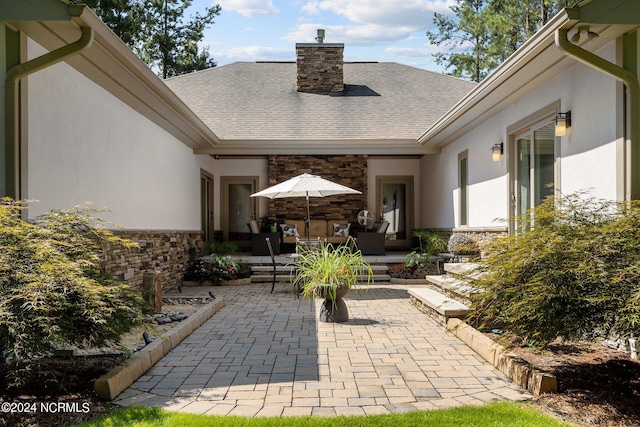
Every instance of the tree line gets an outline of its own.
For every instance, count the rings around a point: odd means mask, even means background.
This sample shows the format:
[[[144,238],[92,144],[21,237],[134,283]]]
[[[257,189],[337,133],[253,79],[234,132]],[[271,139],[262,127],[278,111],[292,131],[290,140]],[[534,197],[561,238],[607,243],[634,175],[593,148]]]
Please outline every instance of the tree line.
[[[453,18],[440,13],[434,13],[435,31],[428,31],[426,35],[432,44],[449,48],[449,52],[441,52],[434,55],[437,64],[446,66],[452,75],[479,82],[503,62],[557,13],[563,8],[575,4],[577,0],[457,0],[456,4],[450,7],[455,16]]]
[[[577,0],[458,0],[451,8],[453,16],[435,12],[433,21],[437,29],[425,33],[432,44],[448,48],[448,52],[434,53],[436,64],[444,65],[451,75],[479,82],[503,62],[558,12],[563,8],[574,5]],[[166,78],[216,66],[207,48],[201,48],[197,45],[204,37],[203,32],[221,12],[219,4],[209,7],[189,19],[185,19],[185,11],[192,5],[192,0],[83,0],[123,42],[162,78]]]
[[[153,70],[162,78],[166,78],[216,66],[207,48],[199,48],[198,44],[204,37],[203,31],[214,22],[214,18],[220,14],[222,8],[218,5],[206,8],[203,14],[197,13],[189,19],[185,19],[185,12],[192,4],[192,0],[83,0],[120,39]]]

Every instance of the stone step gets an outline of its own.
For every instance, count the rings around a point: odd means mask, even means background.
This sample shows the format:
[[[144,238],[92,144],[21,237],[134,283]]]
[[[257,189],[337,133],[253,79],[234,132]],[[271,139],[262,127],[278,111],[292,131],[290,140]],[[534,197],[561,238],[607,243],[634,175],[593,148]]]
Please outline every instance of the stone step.
[[[414,303],[418,303],[427,309],[432,314],[436,315],[446,323],[449,318],[464,318],[472,311],[469,307],[434,290],[427,288],[411,288],[407,290],[411,296]]]
[[[255,265],[251,267],[251,271],[255,273],[260,273],[265,272],[270,273],[274,270],[272,265]],[[374,274],[385,274],[388,270],[388,266],[384,265],[372,265],[371,268]],[[294,270],[295,266],[291,264],[287,265],[276,265],[276,272],[285,272],[289,273]]]
[[[481,289],[473,286],[468,282],[449,275],[426,275],[426,280],[447,292],[467,298],[472,294],[480,292]]]
[[[269,274],[255,274],[251,276],[251,283],[258,283],[271,282],[273,279],[273,275]],[[391,278],[386,274],[375,274],[370,278],[374,282],[389,282]],[[276,274],[276,282],[291,282],[293,279],[290,274]],[[366,281],[366,276],[357,275],[358,282],[365,283]]]
[[[472,280],[478,279],[483,273],[480,271],[478,271],[479,264],[475,263],[444,263],[444,271],[447,273]]]

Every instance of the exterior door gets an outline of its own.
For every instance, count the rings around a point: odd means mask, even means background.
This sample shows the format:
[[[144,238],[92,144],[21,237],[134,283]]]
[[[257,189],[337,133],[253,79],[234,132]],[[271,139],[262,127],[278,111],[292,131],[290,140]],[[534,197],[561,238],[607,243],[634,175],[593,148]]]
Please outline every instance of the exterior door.
[[[530,209],[541,204],[545,198],[554,194],[555,186],[557,188],[555,131],[553,121],[518,134],[515,138],[512,152],[514,156],[513,163],[514,169],[512,187],[512,216],[516,217],[515,230],[522,231],[527,227],[526,223],[518,223],[518,218],[522,218]]]
[[[386,233],[386,241],[385,246],[390,247],[394,247],[411,248],[411,232],[413,228],[413,213],[414,209],[413,192],[413,176],[377,176],[377,200],[378,212],[381,212],[380,216],[380,220],[385,220],[389,222],[389,226]]]
[[[201,170],[201,227],[203,235],[203,241],[208,242],[212,241],[214,237],[214,210],[213,206],[214,196],[214,180],[212,176]]]
[[[248,224],[251,220],[256,218],[256,199],[249,196],[255,192],[258,184],[258,177],[221,177],[221,182],[223,194],[222,207],[222,220],[224,240],[235,244],[242,249],[246,249],[251,247],[251,236]]]

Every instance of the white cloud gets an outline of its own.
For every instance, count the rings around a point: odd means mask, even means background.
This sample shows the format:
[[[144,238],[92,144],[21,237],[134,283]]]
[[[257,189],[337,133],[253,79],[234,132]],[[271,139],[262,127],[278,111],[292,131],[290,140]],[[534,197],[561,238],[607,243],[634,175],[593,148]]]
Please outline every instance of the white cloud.
[[[219,0],[219,3],[223,11],[229,11],[236,12],[246,17],[251,17],[255,15],[279,15],[280,11],[274,6],[271,0]]]
[[[210,44],[210,52],[214,59],[219,65],[223,65],[235,62],[275,61],[280,61],[295,60],[295,52],[293,48],[285,49],[254,45],[250,46],[222,46],[218,44]]]
[[[413,27],[415,31],[424,30],[432,26],[434,12],[451,14],[450,6],[456,4],[455,0],[387,0],[383,1],[377,0],[313,0],[306,3],[302,6],[302,11],[308,14],[316,15],[323,11],[330,12],[344,17],[355,23],[368,24],[376,24],[390,27],[399,25]]]
[[[304,23],[300,23],[284,37],[284,40],[296,42],[313,42],[317,28],[324,28],[326,32],[325,42],[337,42],[354,45],[370,45],[394,42],[401,40],[415,40],[420,36],[425,37],[424,32],[434,27],[433,20],[434,12],[451,14],[450,6],[455,5],[455,0],[313,0],[305,2],[301,9],[308,17],[315,16],[316,21],[324,22],[327,18],[326,13],[332,13],[347,19],[349,23],[342,25],[327,25],[320,23],[310,23],[307,18]]]
[[[375,24],[359,25],[345,25],[341,26],[310,23],[307,23],[298,25],[282,39],[292,42],[315,42],[316,33],[316,29],[321,28],[325,29],[325,43],[344,43],[350,45],[366,45],[381,44],[408,38],[412,31],[411,27],[387,27]]]
[[[419,57],[431,55],[433,52],[432,50],[425,48],[414,48],[410,47],[406,48],[396,47],[390,47],[385,49],[385,52],[393,55],[407,57]]]

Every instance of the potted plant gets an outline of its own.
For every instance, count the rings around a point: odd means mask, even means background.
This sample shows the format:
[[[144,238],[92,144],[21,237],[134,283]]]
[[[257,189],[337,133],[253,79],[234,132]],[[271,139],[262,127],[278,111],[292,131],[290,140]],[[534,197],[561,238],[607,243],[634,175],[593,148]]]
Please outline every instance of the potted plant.
[[[315,248],[302,251],[298,256],[293,283],[303,297],[312,298],[319,297],[325,299],[320,314],[320,320],[326,322],[345,322],[349,320],[348,310],[342,298],[360,282],[365,283],[367,287],[372,280],[373,272],[369,264],[359,250],[352,252],[350,248],[353,237],[349,237],[347,244],[335,247],[330,244]]]

